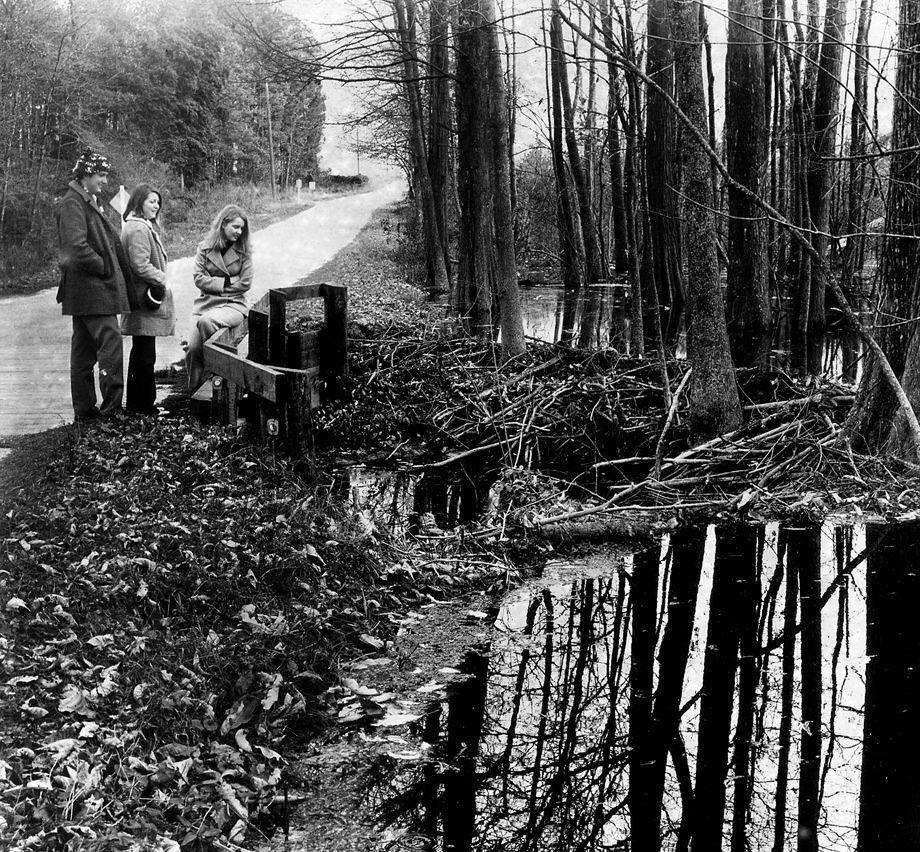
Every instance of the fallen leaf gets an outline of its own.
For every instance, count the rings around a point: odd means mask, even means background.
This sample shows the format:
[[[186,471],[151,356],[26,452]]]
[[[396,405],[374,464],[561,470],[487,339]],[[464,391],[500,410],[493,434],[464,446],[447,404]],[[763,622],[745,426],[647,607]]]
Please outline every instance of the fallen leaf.
[[[407,724],[421,718],[421,714],[397,713],[389,713],[383,718],[374,723],[375,727],[394,727]]]

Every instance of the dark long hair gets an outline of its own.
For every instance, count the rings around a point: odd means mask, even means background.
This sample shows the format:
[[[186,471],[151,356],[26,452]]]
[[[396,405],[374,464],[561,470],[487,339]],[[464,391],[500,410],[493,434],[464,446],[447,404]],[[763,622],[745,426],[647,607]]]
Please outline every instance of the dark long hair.
[[[249,219],[245,211],[237,205],[229,204],[222,208],[213,220],[203,241],[204,246],[209,250],[214,249],[222,251],[227,247],[223,235],[223,228],[227,223],[236,218],[242,218],[244,225],[241,235],[233,245],[240,257],[249,255],[251,250]]]
[[[131,214],[144,218],[143,209],[143,204],[149,195],[154,194],[158,197],[161,211],[162,209],[162,194],[155,188],[147,184],[143,183],[137,186],[131,193],[122,218],[126,221]],[[159,226],[159,210],[157,216],[152,220]]]

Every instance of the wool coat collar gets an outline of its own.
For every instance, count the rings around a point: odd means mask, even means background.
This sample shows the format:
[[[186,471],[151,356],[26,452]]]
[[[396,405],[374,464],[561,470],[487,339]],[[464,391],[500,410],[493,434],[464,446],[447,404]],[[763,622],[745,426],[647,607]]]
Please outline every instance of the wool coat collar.
[[[93,201],[93,196],[89,194],[85,188],[76,180],[73,180],[68,183],[69,188],[73,190],[91,207],[102,216],[102,211],[101,206],[97,206]]]
[[[222,254],[218,248],[214,248],[210,249],[207,255],[208,259],[219,269],[225,274],[230,275],[228,267],[240,259],[233,245],[229,245],[225,253]]]
[[[127,217],[126,222],[135,222],[143,224],[148,230],[157,244],[164,257],[168,257],[168,254],[163,243],[161,235],[158,229],[148,220],[131,212]]]

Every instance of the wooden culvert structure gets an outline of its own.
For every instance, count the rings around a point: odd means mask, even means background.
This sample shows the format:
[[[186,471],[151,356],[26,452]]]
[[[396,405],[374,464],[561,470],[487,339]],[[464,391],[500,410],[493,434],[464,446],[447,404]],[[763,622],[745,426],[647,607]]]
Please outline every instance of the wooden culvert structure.
[[[251,402],[248,411],[263,440],[280,439],[294,458],[311,457],[313,450],[311,411],[322,403],[344,397],[347,372],[347,316],[348,290],[345,285],[322,283],[307,285],[272,288],[252,307],[241,325],[233,329],[220,329],[204,343],[204,367],[211,375],[211,419],[224,424],[237,423],[239,402],[245,393]],[[315,331],[292,331],[288,329],[288,305],[294,301],[323,298],[325,323]],[[238,352],[239,343],[248,336],[248,350],[245,357]]]

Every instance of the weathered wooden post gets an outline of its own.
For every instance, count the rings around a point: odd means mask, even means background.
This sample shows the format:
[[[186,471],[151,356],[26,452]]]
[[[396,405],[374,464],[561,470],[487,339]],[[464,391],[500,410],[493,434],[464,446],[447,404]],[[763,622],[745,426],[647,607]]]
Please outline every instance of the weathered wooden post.
[[[324,301],[325,326],[321,340],[321,371],[326,383],[326,396],[330,399],[342,399],[345,395],[345,380],[347,376],[347,321],[348,291],[345,285],[324,282],[322,290]]]
[[[248,358],[253,361],[266,364],[269,362],[269,317],[267,313],[252,307],[248,314],[249,339],[248,350]]]
[[[286,338],[286,310],[288,297],[285,292],[278,290],[270,290],[268,294],[269,309],[268,320],[268,355],[269,363],[278,366],[291,366],[286,360],[287,353]]]

